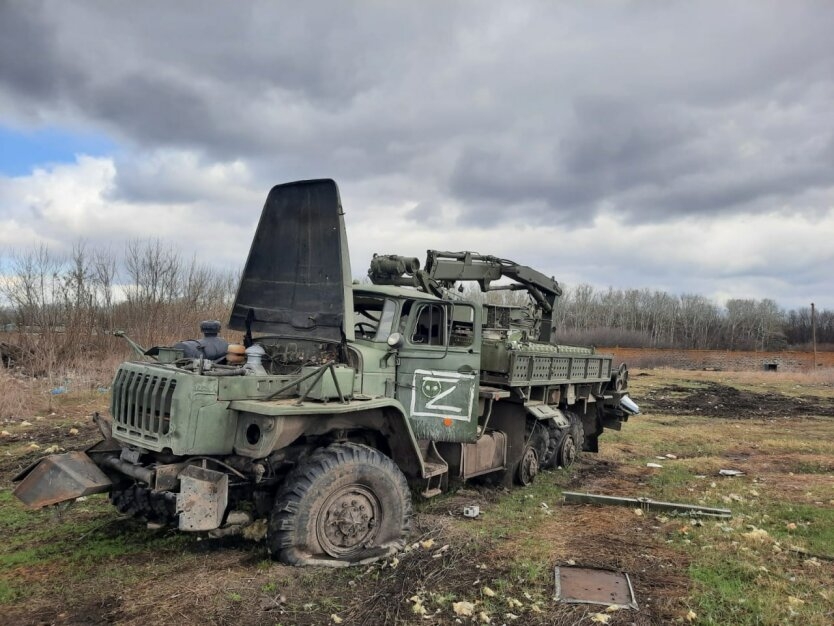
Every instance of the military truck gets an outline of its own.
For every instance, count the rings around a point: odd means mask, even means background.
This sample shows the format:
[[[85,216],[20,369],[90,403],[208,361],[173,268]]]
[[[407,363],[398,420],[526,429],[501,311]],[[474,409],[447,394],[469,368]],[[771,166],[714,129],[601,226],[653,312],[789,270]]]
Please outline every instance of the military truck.
[[[263,528],[271,555],[288,563],[339,566],[368,562],[394,553],[404,546],[410,526],[412,491],[430,498],[458,482],[477,479],[494,483],[530,483],[542,468],[572,465],[581,450],[595,452],[604,428],[617,428],[639,409],[627,396],[628,368],[614,368],[611,356],[554,342],[553,309],[562,289],[553,278],[504,259],[467,252],[429,251],[423,267],[416,258],[375,254],[369,271],[370,285],[352,280],[342,207],[337,186],[331,179],[278,184],[268,195],[242,275],[228,327],[242,333],[243,345],[229,344],[217,335],[219,324],[204,325],[205,338],[146,350],[134,344],[140,358],[121,364],[113,380],[109,416],[94,415],[104,439],[85,451],[48,456],[19,475],[15,495],[32,508],[46,506],[105,491],[119,510],[154,524],[219,535]],[[529,294],[530,306],[486,305],[454,289],[477,284],[482,292],[518,289]]]

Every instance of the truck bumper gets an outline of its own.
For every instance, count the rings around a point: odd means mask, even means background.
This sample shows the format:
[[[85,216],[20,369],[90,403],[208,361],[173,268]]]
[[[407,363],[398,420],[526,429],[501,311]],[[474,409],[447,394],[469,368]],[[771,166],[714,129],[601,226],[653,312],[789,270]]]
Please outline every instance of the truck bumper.
[[[86,453],[78,451],[48,456],[42,459],[34,466],[23,473],[20,482],[12,493],[30,508],[36,509],[92,494],[106,492],[112,488],[112,482]]]

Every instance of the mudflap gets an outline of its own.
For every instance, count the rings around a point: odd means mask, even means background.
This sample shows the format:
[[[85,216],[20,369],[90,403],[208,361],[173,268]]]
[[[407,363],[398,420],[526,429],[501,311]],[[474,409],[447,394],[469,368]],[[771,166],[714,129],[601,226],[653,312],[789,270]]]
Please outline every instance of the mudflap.
[[[92,494],[107,492],[112,488],[112,482],[85,452],[76,451],[46,457],[42,459],[33,467],[22,473],[21,480],[12,493],[29,508],[36,509]]]

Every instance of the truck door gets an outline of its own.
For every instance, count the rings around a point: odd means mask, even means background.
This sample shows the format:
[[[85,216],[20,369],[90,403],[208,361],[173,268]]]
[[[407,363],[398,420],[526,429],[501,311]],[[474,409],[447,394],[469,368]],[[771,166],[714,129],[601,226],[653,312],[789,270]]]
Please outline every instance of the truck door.
[[[474,441],[477,437],[479,374],[481,333],[480,324],[480,308],[467,303],[412,300],[405,302],[402,311],[404,324],[403,333],[404,343],[398,353],[396,396],[407,410],[416,438],[437,441]]]

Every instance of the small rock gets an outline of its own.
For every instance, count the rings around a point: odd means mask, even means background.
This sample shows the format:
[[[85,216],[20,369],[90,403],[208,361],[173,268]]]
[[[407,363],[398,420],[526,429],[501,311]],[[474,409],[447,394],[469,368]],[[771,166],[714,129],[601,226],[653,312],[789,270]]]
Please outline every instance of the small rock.
[[[68,432],[69,435],[72,436],[76,436],[79,434],[79,430],[76,428],[70,428]]]

